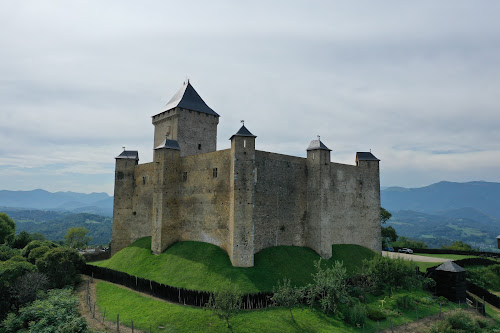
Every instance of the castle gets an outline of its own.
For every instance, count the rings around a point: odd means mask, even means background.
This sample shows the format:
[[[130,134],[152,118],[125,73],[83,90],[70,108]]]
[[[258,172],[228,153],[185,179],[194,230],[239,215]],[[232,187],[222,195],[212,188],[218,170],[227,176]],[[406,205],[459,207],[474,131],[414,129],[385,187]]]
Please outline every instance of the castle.
[[[138,164],[139,158],[137,151],[124,150],[116,159],[112,245],[112,255],[141,237],[152,236],[152,253],[159,254],[176,241],[191,240],[215,244],[227,252],[234,267],[249,267],[254,265],[254,254],[265,248],[281,245],[308,246],[327,259],[332,256],[332,244],[356,244],[381,252],[379,160],[369,152],[356,153],[355,165],[332,163],[330,159],[331,151],[318,139],[312,141],[307,149],[307,158],[303,158],[256,150],[256,137],[243,125],[231,138],[231,149],[216,151],[216,144],[219,115],[206,104],[188,81],[173,97],[163,111],[151,117],[154,128],[154,155],[152,163]]]

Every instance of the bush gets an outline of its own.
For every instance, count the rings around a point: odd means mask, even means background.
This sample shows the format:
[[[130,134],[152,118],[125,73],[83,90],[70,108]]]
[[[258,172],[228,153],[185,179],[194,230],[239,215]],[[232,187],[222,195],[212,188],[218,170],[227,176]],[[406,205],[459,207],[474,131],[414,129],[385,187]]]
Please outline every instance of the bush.
[[[45,253],[41,258],[36,261],[36,266],[40,272],[46,274],[49,279],[49,286],[55,288],[60,288],[69,285],[73,285],[80,281],[79,274],[85,263],[82,256],[77,251],[73,249],[62,247],[54,248]]]
[[[33,241],[32,241],[25,246],[22,251],[22,255],[27,258],[28,258],[31,251],[35,248],[43,246],[47,246],[50,248],[54,248],[60,246],[50,241],[44,240],[35,240]]]
[[[48,246],[44,245],[39,247],[34,248],[29,252],[28,259],[29,262],[35,264],[37,259],[41,258],[44,254],[50,250],[50,249]]]
[[[21,308],[18,315],[10,314],[3,323],[5,331],[7,333],[23,331],[38,332],[84,333],[88,332],[87,325],[84,319],[78,313],[78,300],[72,293],[70,289],[55,289],[49,291],[45,297],[37,300],[25,307]]]
[[[322,311],[327,314],[330,312],[336,313],[338,305],[347,303],[348,299],[347,273],[342,262],[336,261],[334,262],[332,267],[324,268],[321,265],[321,259],[314,263],[317,270],[317,272],[313,274],[313,283],[305,287],[305,296],[309,305],[311,307],[317,304],[321,307]]]
[[[344,318],[344,321],[352,325],[356,326],[360,326],[365,323],[367,315],[367,311],[365,305],[359,302],[355,302],[347,306],[341,307],[341,312]]]
[[[457,330],[461,330],[465,332],[478,332],[481,330],[476,325],[474,320],[470,314],[462,310],[454,312],[447,316],[446,321],[452,329]]]
[[[416,306],[416,300],[413,296],[409,295],[404,295],[396,298],[395,303],[397,308],[404,310],[414,309]]]
[[[367,315],[370,320],[375,321],[385,320],[387,317],[386,313],[385,313],[381,310],[373,306],[367,306]]]
[[[413,262],[401,259],[393,259],[386,257],[378,256],[368,261],[364,260],[362,268],[364,274],[371,275],[378,289],[383,289],[386,287],[392,287],[401,288],[409,290],[417,287],[421,284],[419,275],[417,273],[417,266]]]
[[[6,245],[2,245],[4,244],[0,245],[0,261],[4,261],[8,260],[14,256],[19,255],[20,255],[20,251],[16,249],[14,249]]]

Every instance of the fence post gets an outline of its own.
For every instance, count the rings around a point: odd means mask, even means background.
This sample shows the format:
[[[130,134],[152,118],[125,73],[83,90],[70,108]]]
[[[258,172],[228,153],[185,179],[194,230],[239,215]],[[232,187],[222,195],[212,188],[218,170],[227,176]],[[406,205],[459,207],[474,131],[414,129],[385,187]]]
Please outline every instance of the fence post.
[[[103,324],[104,324],[106,313],[106,308],[104,308],[103,322]]]
[[[95,313],[96,303],[94,303],[93,310],[93,318],[95,318]]]
[[[390,320],[391,332],[395,332],[393,330],[393,326],[392,317],[390,317]]]
[[[486,309],[484,294],[482,297],[483,304],[482,309],[482,315],[484,316],[486,314],[485,311],[486,310],[485,307]]]
[[[117,332],[119,332],[119,314],[117,314]]]
[[[131,324],[132,333],[134,333],[134,324],[132,319]]]
[[[377,325],[376,332],[378,333],[379,331],[379,321],[377,321]]]

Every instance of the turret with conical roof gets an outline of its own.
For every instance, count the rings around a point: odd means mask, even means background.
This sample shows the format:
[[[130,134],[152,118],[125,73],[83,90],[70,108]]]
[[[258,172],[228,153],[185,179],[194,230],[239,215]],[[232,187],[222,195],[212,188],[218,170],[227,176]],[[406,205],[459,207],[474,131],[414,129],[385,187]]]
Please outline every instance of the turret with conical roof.
[[[170,140],[174,140],[178,142],[181,152],[181,156],[195,155],[197,154],[216,151],[217,131],[219,116],[213,109],[209,107],[196,91],[189,81],[186,81],[181,88],[170,100],[165,107],[163,111],[157,114],[152,117],[152,122],[155,127],[154,140],[154,148],[158,147],[165,140],[165,136]]]

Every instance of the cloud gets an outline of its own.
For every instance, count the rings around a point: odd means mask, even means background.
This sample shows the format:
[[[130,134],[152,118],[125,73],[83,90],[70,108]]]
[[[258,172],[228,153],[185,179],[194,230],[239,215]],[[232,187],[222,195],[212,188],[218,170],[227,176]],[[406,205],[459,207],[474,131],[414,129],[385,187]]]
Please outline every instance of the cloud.
[[[450,177],[465,181],[478,179],[500,181],[500,176],[491,170],[500,168],[500,118],[497,88],[500,84],[500,24],[497,19],[500,3],[485,0],[479,5],[466,1],[421,1],[410,5],[400,1],[321,2],[254,2],[238,3],[229,1],[193,2],[127,1],[24,1],[6,3],[0,15],[1,44],[0,66],[0,180],[4,187],[26,189],[31,186],[78,191],[105,190],[112,193],[114,157],[125,147],[139,150],[142,162],[151,162],[153,130],[150,116],[159,113],[187,76],[207,103],[221,115],[218,133],[218,149],[228,148],[230,136],[238,130],[241,118],[257,137],[257,149],[302,156],[310,141],[319,135],[332,152],[333,161],[353,164],[356,151],[371,151],[382,160],[382,185],[421,186]]]

